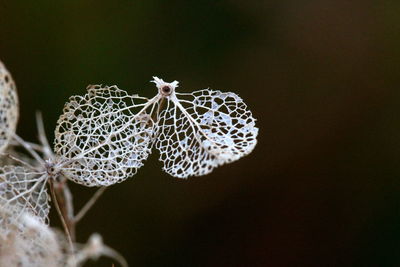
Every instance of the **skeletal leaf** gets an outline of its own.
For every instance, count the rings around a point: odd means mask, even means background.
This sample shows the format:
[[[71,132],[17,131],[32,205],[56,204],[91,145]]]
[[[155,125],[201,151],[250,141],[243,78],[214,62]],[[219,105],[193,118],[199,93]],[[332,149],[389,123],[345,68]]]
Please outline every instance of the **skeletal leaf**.
[[[18,98],[15,85],[11,75],[5,67],[1,61],[0,63],[0,152],[4,151],[16,129],[17,122],[19,114],[18,102]]]
[[[208,174],[217,166],[234,161],[250,153],[254,148],[257,142],[258,128],[254,126],[256,121],[241,98],[233,93],[227,93],[206,89],[190,93],[179,94],[174,92],[179,82],[167,83],[154,76],[160,97],[167,100],[165,109],[159,114],[157,124],[157,138],[155,145],[160,152],[160,159],[164,164],[164,170],[172,176],[183,178]]]
[[[92,86],[84,96],[73,96],[65,106],[63,112],[58,121],[55,133],[55,152],[63,163],[62,172],[66,177],[78,183],[88,186],[107,186],[122,181],[136,173],[150,153],[150,147],[152,139],[154,125],[151,119],[145,112],[147,100],[136,96],[130,96],[124,91],[119,89],[115,86],[108,87]]]
[[[22,213],[27,213],[37,217],[41,222],[48,223],[49,203],[49,198],[46,187],[47,177],[44,173],[39,173],[31,172],[24,168],[19,166],[5,166],[0,168],[0,206],[6,207],[14,212],[14,217],[19,217]],[[8,218],[0,218],[0,226],[3,228],[7,228]]]

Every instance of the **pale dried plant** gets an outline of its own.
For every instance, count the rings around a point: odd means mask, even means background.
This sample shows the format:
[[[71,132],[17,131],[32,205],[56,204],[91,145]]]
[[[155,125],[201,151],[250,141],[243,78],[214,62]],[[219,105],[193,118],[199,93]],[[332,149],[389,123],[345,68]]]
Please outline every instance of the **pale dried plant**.
[[[49,197],[47,193],[46,182],[43,178],[43,174],[39,172],[30,171],[21,166],[4,166],[0,168],[0,200],[3,208],[7,208],[16,214],[12,215],[18,218],[24,213],[28,213],[33,215],[38,218],[41,222],[46,223],[48,222],[48,215],[50,208],[49,201]],[[1,215],[0,220],[0,225],[2,225],[3,230],[6,230],[8,225],[2,222],[8,218]]]
[[[15,84],[9,71],[5,68],[4,64],[0,60],[0,152],[4,151],[12,137],[12,133],[14,133],[16,129],[19,113],[19,109],[18,98]]]
[[[30,159],[6,154],[16,164],[0,167],[0,206],[12,213],[12,218],[16,221],[27,216],[33,216],[40,225],[47,227],[50,197],[47,192],[47,184],[64,229],[72,257],[67,262],[77,265],[88,257],[96,257],[102,254],[120,259],[119,255],[111,249],[101,244],[99,237],[93,237],[86,247],[78,248],[75,243],[75,225],[91,207],[107,186],[120,182],[134,175],[144,163],[154,146],[159,151],[164,171],[175,177],[182,178],[205,175],[211,172],[215,167],[235,161],[251,152],[256,147],[258,130],[251,112],[241,98],[236,94],[206,89],[189,93],[179,93],[174,90],[179,86],[177,81],[168,83],[153,76],[158,92],[152,99],[130,94],[114,86],[89,86],[86,95],[71,97],[65,105],[55,130],[54,151],[50,146],[45,134],[41,115],[37,116],[40,145],[27,142],[15,134],[15,126],[6,125],[3,149],[12,138],[15,144],[22,146],[30,154]],[[74,212],[71,193],[68,187],[67,180],[91,187],[96,186],[101,188],[97,192],[78,213]],[[2,233],[6,235],[13,232],[14,226],[6,216],[0,218]],[[16,97],[13,102],[17,110],[18,102]],[[15,90],[12,80],[9,87]]]
[[[130,174],[134,174],[148,156],[153,145],[160,151],[160,159],[164,164],[163,170],[175,177],[183,178],[208,174],[216,167],[236,160],[250,153],[254,148],[257,142],[258,129],[255,125],[255,119],[241,98],[236,94],[207,89],[188,93],[175,92],[178,82],[167,83],[155,76],[153,81],[158,89],[158,94],[150,99],[128,94],[114,86],[92,86],[84,97],[76,96],[71,98],[64,108],[64,114],[60,117],[56,131],[55,150],[59,157],[70,163],[67,172],[64,165],[63,173],[76,182],[90,186],[107,185],[122,181]]]
[[[118,253],[104,244],[100,235],[94,234],[91,236],[86,244],[74,244],[75,250],[71,251],[65,236],[61,233],[51,228],[38,219],[38,217],[28,213],[24,213],[19,216],[15,216],[16,212],[11,209],[21,209],[18,207],[9,206],[6,208],[0,205],[0,216],[9,218],[8,223],[7,232],[6,228],[0,227],[0,266],[18,266],[41,267],[46,266],[63,267],[77,267],[81,266],[89,259],[97,260],[101,256],[110,257],[119,262],[121,266],[128,266],[123,257]]]
[[[236,160],[250,153],[254,148],[257,142],[258,129],[255,125],[255,119],[241,98],[237,94],[206,89],[189,93],[181,93],[175,92],[178,82],[167,83],[155,76],[153,81],[158,89],[158,94],[150,99],[135,95],[131,96],[115,86],[89,86],[88,93],[83,96],[72,96],[65,106],[63,114],[59,118],[55,133],[55,151],[58,157],[57,162],[53,164],[55,169],[59,169],[66,177],[76,182],[89,186],[106,186],[119,182],[136,173],[150,153],[153,145],[160,151],[160,159],[164,164],[163,170],[175,177],[183,178],[208,174],[216,167]]]
[[[128,266],[126,261],[118,252],[104,244],[101,235],[94,233],[96,234],[92,234],[86,244],[76,244],[77,249],[74,254],[68,256],[67,261],[67,266],[80,266],[84,263],[89,259],[96,260],[101,257],[105,256],[113,259],[120,263],[120,265],[124,267]]]
[[[14,211],[21,208],[17,206],[0,206],[0,215],[8,220],[7,222],[3,222],[2,227],[6,223],[8,228],[0,227],[0,266],[31,266],[35,267],[50,266],[63,266],[63,262],[65,262],[62,248],[59,243],[55,234],[49,227],[38,219],[39,218],[28,213],[20,213],[20,211]],[[21,214],[18,216],[15,214]]]
[[[175,92],[178,82],[167,83],[155,76],[153,81],[156,85],[159,91],[158,95],[152,100],[156,103],[166,100],[166,108],[157,115],[157,137],[155,144],[160,153],[160,159],[164,164],[163,169],[169,174],[175,177],[184,178],[191,176],[198,176],[210,173],[215,167],[232,162],[250,153],[254,148],[257,142],[258,128],[254,126],[256,121],[241,98],[237,94],[206,89],[188,93],[181,93]]]
[[[83,96],[72,96],[64,107],[63,113],[58,120],[55,135],[54,149],[57,156],[55,168],[61,170],[64,175],[75,182],[88,186],[106,186],[123,181],[127,178],[134,175],[148,156],[150,151],[151,136],[153,131],[150,127],[145,127],[144,122],[136,117],[137,108],[143,105],[144,100],[137,97],[130,96],[124,91],[119,89],[115,86],[90,86],[87,93]]]
[[[88,258],[97,258],[102,255],[113,257],[123,266],[127,266],[123,258],[116,252],[99,241],[98,235],[94,235],[87,245],[80,245],[73,242],[75,225],[84,215],[104,189],[99,190],[76,216],[73,212],[72,197],[64,178],[53,166],[54,155],[45,136],[41,116],[37,116],[39,133],[41,144],[34,144],[25,141],[15,134],[16,122],[18,111],[18,101],[15,86],[10,75],[1,63],[1,70],[4,75],[0,76],[0,83],[2,92],[0,102],[4,104],[0,105],[1,125],[1,151],[7,151],[2,153],[0,172],[0,266],[79,266]],[[52,229],[48,227],[48,215],[50,208],[50,198],[47,192],[47,183],[49,183],[55,205],[59,213],[67,235],[61,237],[53,233]],[[31,157],[7,148],[9,144],[19,144],[27,150]],[[4,165],[12,162],[15,165]],[[9,90],[15,92],[10,94]],[[64,245],[68,243],[68,248]]]

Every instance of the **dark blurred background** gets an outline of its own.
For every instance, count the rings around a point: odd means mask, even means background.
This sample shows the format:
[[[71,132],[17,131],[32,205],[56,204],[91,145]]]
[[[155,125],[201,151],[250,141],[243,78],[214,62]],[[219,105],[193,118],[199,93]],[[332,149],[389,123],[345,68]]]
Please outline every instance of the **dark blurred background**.
[[[129,92],[151,97],[156,93],[155,85],[148,83],[154,74],[168,81],[180,80],[180,91],[188,92],[206,87],[239,93],[258,119],[259,143],[252,154],[234,163],[218,168],[210,175],[182,180],[164,174],[155,152],[136,176],[110,188],[78,226],[78,240],[84,242],[93,231],[101,233],[106,243],[123,254],[131,266],[400,266],[400,119],[399,115],[400,49],[400,2],[392,0],[374,1],[283,0],[279,1],[205,1],[199,0],[163,1],[159,0],[137,1],[120,0],[106,1],[5,1],[0,2],[0,57],[12,73],[18,87],[22,113],[17,131],[27,140],[36,141],[34,111],[43,111],[49,138],[53,139],[56,121],[68,97],[74,94],[84,94],[87,84],[115,84]],[[76,207],[80,207],[95,190],[73,185]],[[92,266],[111,266],[112,260],[103,259]],[[52,225],[60,225],[55,218]]]

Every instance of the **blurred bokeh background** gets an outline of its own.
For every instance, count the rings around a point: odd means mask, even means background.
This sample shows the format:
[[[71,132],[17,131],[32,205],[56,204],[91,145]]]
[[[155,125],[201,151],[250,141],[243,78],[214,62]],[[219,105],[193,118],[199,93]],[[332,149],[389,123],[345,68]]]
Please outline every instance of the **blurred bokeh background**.
[[[2,1],[0,5],[0,57],[14,76],[19,92],[22,112],[17,132],[27,140],[36,141],[34,111],[43,111],[49,138],[53,140],[56,121],[69,95],[84,94],[87,84],[115,84],[131,93],[150,97],[156,93],[154,85],[149,83],[152,76],[156,75],[168,81],[180,80],[180,91],[190,91],[208,87],[238,93],[245,101],[258,119],[259,143],[252,154],[234,163],[218,168],[210,175],[182,180],[164,174],[155,152],[136,176],[110,188],[78,226],[78,240],[84,242],[93,231],[101,233],[106,243],[123,254],[131,266],[400,266],[400,89],[400,1],[343,0],[217,1],[194,0],[166,1],[157,0],[139,1],[122,0],[104,1],[36,1]],[[95,190],[73,185],[77,209]],[[104,259],[90,266],[110,266],[113,261]],[[55,218],[52,225],[60,225]]]

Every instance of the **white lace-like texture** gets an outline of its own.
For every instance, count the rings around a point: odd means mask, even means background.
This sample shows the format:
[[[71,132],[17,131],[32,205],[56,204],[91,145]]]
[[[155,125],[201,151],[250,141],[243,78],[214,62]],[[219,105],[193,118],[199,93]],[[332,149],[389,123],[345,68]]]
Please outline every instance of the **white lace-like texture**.
[[[151,125],[144,116],[136,116],[136,110],[145,105],[144,100],[138,97],[130,96],[124,91],[119,89],[115,86],[108,87],[92,86],[84,96],[72,96],[64,107],[63,113],[59,118],[55,132],[55,153],[60,157],[57,161],[62,164],[62,174],[76,182],[88,186],[106,186],[122,181],[135,174],[149,154],[151,139],[153,132]]]
[[[167,107],[159,114],[158,128],[158,134],[156,146],[160,153],[160,159],[164,164],[164,170],[172,176],[183,178],[208,174],[216,167],[236,160],[249,153],[254,149],[258,130],[255,126],[255,120],[242,99],[234,93],[226,93],[206,89],[187,94],[173,93],[167,97]],[[164,86],[173,86],[169,84]]]
[[[16,87],[11,75],[5,67],[3,63],[0,60],[0,152],[4,151],[11,138],[12,135],[15,131],[19,114],[18,101]]]
[[[175,93],[178,82],[167,83],[155,76],[153,81],[158,89],[158,94],[151,99],[130,95],[114,86],[108,87],[92,86],[86,95],[71,97],[59,119],[55,133],[55,151],[63,165],[61,170],[64,175],[75,182],[89,186],[106,186],[119,182],[136,173],[148,156],[153,145],[160,151],[160,160],[164,163],[163,170],[175,177],[183,178],[208,174],[216,167],[236,160],[250,153],[255,148],[258,129],[255,125],[255,119],[241,98],[237,94],[206,89],[189,93]]]
[[[155,76],[153,81],[160,92],[153,101],[157,103],[164,100],[165,106],[157,116],[157,126],[155,144],[160,153],[160,159],[164,164],[163,170],[174,177],[185,178],[192,176],[201,176],[209,173],[216,167],[236,160],[250,153],[254,148],[257,142],[258,129],[255,125],[255,119],[241,98],[237,94],[205,89],[189,93],[178,93],[174,91],[178,86],[178,82],[167,83]]]
[[[42,155],[47,156],[46,161],[34,151],[30,153],[37,162],[32,164],[22,158],[11,157],[2,160],[7,163],[11,159],[16,161],[15,166],[7,165],[0,167],[0,266],[78,266],[88,258],[94,258],[103,255],[120,258],[117,253],[102,244],[101,240],[96,236],[84,247],[72,257],[65,253],[66,242],[60,242],[52,230],[47,226],[50,200],[46,187],[48,180],[58,181],[63,176],[77,183],[87,186],[108,186],[123,181],[137,172],[149,155],[153,146],[159,151],[164,171],[175,177],[182,178],[205,175],[211,172],[218,166],[235,161],[252,152],[257,142],[258,129],[255,125],[256,120],[241,98],[236,94],[207,89],[186,93],[174,92],[178,85],[177,81],[168,83],[154,76],[154,82],[158,89],[158,94],[150,99],[130,94],[114,86],[90,86],[85,96],[72,96],[65,105],[55,130],[54,155],[47,144],[47,140],[43,143]],[[9,73],[0,61],[0,152],[4,151],[13,135],[17,141],[21,142],[20,138],[14,134],[18,117],[18,101],[14,83]]]
[[[131,96],[114,86],[90,86],[85,96],[74,96],[69,99],[57,123],[54,146],[56,157],[49,160],[47,166],[41,166],[36,172],[20,166],[5,166],[0,168],[0,204],[7,206],[15,206],[17,214],[28,213],[36,216],[43,222],[48,222],[49,198],[46,187],[48,179],[54,179],[62,175],[75,182],[88,186],[107,186],[123,181],[136,173],[151,152],[153,145],[159,150],[163,168],[167,173],[175,177],[183,178],[208,174],[216,167],[236,160],[250,153],[256,147],[258,130],[255,124],[255,119],[241,98],[237,94],[206,89],[189,93],[177,93],[178,82],[167,83],[155,76],[153,81],[158,89],[158,94],[150,99],[135,95]],[[0,223],[5,223],[1,217]]]
[[[6,208],[15,215],[11,218],[18,218],[24,213],[30,214],[36,216],[41,222],[46,223],[48,222],[48,214],[50,209],[49,202],[49,197],[47,192],[46,183],[47,181],[46,176],[42,173],[36,173],[19,166],[5,166],[0,168],[0,206]],[[9,228],[10,221],[5,217],[0,217],[0,227],[5,229]]]

